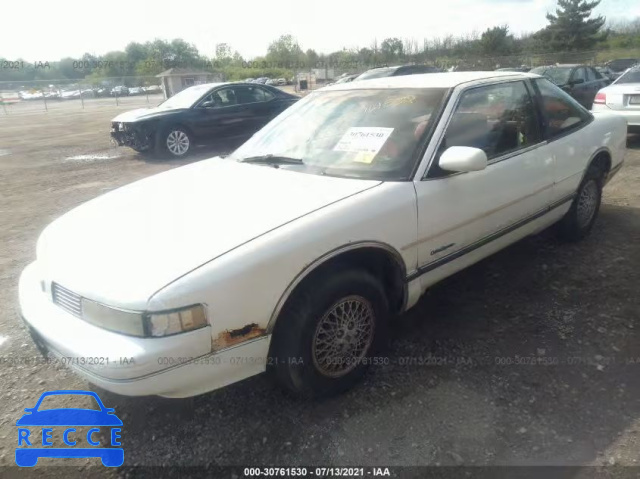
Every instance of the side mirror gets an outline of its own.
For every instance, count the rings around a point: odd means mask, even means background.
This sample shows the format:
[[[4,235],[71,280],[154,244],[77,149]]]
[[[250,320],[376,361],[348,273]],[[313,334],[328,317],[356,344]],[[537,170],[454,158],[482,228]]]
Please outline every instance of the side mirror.
[[[211,108],[215,107],[215,102],[213,101],[206,101],[201,104],[201,107],[206,108]]]
[[[585,83],[585,80],[581,78],[573,80],[570,82],[572,85],[576,85]]]
[[[487,167],[488,161],[486,154],[483,150],[477,148],[461,146],[452,146],[443,152],[439,160],[439,167],[447,171],[462,172],[480,171]]]

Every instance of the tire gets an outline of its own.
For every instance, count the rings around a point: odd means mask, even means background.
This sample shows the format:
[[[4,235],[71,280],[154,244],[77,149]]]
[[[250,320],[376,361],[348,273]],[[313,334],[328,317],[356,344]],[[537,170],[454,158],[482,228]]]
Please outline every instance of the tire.
[[[600,208],[601,202],[604,179],[604,171],[596,165],[591,165],[579,187],[570,209],[558,225],[558,232],[561,239],[572,242],[579,241],[589,234],[597,217]]]
[[[193,138],[190,132],[184,127],[177,125],[172,125],[162,129],[156,140],[156,150],[162,157],[175,158],[185,158],[193,149]]]
[[[336,394],[350,388],[362,377],[371,361],[372,356],[380,349],[387,335],[389,309],[386,295],[380,282],[368,272],[360,270],[341,270],[333,269],[313,278],[290,298],[277,321],[269,361],[269,372],[284,387],[296,395],[307,398],[314,398]],[[357,312],[354,316],[360,321],[350,321],[344,316],[347,311]],[[331,351],[331,347],[344,347],[343,352]]]
[[[154,152],[153,148],[139,149],[140,148],[131,147],[135,152],[139,154],[144,156],[148,156]]]

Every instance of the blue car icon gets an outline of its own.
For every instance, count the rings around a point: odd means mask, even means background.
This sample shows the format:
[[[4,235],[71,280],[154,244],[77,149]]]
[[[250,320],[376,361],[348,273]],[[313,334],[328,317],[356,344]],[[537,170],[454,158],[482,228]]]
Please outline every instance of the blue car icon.
[[[71,458],[80,458],[99,457],[103,465],[109,467],[117,467],[122,465],[124,461],[124,452],[121,446],[119,441],[122,422],[114,413],[114,408],[106,408],[96,393],[91,391],[73,390],[57,390],[43,393],[34,407],[25,409],[26,413],[15,423],[18,427],[18,447],[15,451],[16,465],[23,467],[34,467],[40,457]],[[84,395],[94,397],[101,410],[77,408],[66,408],[38,410],[45,397],[58,395]],[[72,441],[69,435],[76,432],[75,426],[97,426],[88,430],[86,437],[89,444],[97,447],[88,447],[78,448],[74,447],[77,441]],[[45,447],[53,444],[49,441],[53,430],[45,426],[66,426],[63,436],[64,442],[69,447],[61,448]],[[110,442],[111,447],[104,447],[92,436],[100,431],[99,426],[111,427]],[[34,445],[40,442],[40,435],[36,433],[36,428],[42,435],[42,447],[32,447],[32,440]],[[33,439],[29,438],[34,433]]]

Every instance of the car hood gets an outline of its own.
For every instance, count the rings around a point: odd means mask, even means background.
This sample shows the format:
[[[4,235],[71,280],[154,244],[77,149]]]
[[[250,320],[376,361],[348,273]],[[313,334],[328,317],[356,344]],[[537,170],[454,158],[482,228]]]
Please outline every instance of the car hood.
[[[186,110],[184,109],[154,107],[156,108],[143,108],[125,112],[113,118],[112,122],[131,122],[149,119],[160,116],[164,116]]]
[[[49,225],[38,240],[38,259],[45,281],[54,281],[82,296],[122,308],[145,309],[148,299],[157,291],[179,277],[205,263],[280,226],[340,200],[378,185],[379,181],[338,178],[301,173],[269,166],[238,163],[229,159],[213,158],[159,174],[107,193],[72,210]]]

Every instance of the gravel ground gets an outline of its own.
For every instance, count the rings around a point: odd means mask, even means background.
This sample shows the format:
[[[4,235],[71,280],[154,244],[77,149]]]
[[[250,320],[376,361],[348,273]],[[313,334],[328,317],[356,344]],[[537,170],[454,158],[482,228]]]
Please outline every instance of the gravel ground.
[[[525,240],[432,288],[414,309],[396,320],[384,365],[374,367],[359,386],[342,396],[317,402],[305,402],[290,398],[262,376],[193,399],[127,398],[104,394],[102,398],[124,421],[125,466],[299,465],[370,466],[428,465],[432,466],[637,465],[640,428],[640,383],[637,379],[640,361],[640,305],[638,264],[640,260],[640,136],[630,136],[626,166],[607,188],[600,216],[592,235],[580,244],[562,245],[548,232]],[[15,423],[26,407],[32,407],[42,392],[51,389],[84,389],[89,386],[60,365],[43,363],[20,322],[16,298],[19,272],[34,258],[37,236],[46,224],[73,207],[108,190],[161,171],[179,166],[184,162],[146,160],[125,149],[112,148],[108,136],[109,120],[117,113],[113,107],[87,112],[58,112],[0,117],[0,299],[0,433],[0,475],[18,475],[13,460],[17,433]],[[124,471],[101,468],[97,459],[63,461],[75,469],[59,468],[60,460],[43,459],[33,472],[68,478],[70,471],[93,477],[124,475]],[[202,159],[229,148],[221,147],[219,151],[200,151],[191,161]]]

